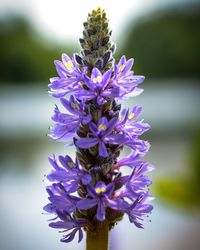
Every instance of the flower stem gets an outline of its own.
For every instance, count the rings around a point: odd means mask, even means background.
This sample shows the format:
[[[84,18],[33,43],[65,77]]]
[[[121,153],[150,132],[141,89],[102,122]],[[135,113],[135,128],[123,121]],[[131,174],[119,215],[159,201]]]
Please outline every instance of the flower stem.
[[[96,228],[95,232],[88,231],[87,233],[86,246],[86,250],[108,250],[108,239],[109,229],[108,222],[109,221],[105,220],[102,222],[97,222],[96,224]]]

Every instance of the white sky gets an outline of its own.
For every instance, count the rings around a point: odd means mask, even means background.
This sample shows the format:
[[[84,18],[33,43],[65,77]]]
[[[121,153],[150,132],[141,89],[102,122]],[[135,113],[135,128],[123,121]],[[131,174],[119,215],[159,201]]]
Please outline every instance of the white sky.
[[[74,40],[82,36],[82,32],[83,28],[82,23],[86,20],[88,12],[97,7],[101,7],[105,9],[110,22],[110,27],[113,31],[113,37],[115,41],[119,39],[119,34],[123,34],[122,29],[125,29],[128,21],[141,13],[147,12],[158,7],[167,6],[178,1],[183,3],[191,0],[119,0],[50,0],[0,0],[0,15],[15,12],[24,14],[31,20],[36,28],[45,36],[49,36],[54,39],[60,41],[65,41],[68,39]]]

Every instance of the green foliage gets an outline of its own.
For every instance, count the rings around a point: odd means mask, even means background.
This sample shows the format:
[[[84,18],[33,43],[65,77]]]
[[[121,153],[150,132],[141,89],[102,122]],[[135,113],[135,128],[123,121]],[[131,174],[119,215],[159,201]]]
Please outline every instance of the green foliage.
[[[200,198],[199,194],[200,186],[200,159],[199,155],[200,149],[200,130],[197,129],[194,133],[192,139],[191,147],[189,156],[186,162],[187,166],[190,170],[187,176],[186,175],[182,176],[166,176],[157,178],[155,182],[154,189],[155,187],[154,193],[158,198],[158,200],[162,200],[177,206],[187,209],[191,209],[199,211],[200,207]]]
[[[166,177],[161,177],[156,180],[154,184],[154,190],[153,192],[157,199],[161,201],[166,202],[169,204],[174,205],[180,208],[187,209],[199,210],[200,206],[200,200],[198,191],[196,183],[192,178],[188,179],[175,178],[170,176],[164,176]]]
[[[53,62],[54,59],[60,58],[61,54],[64,50],[63,48],[57,49],[56,47],[39,38],[38,34],[35,33],[30,25],[22,18],[16,18],[5,20],[0,22],[0,52],[1,56],[0,65],[1,71],[0,78],[0,82],[4,83],[9,82],[14,83],[43,82],[47,82],[50,76],[56,75],[55,68]]]
[[[193,176],[195,180],[195,182],[198,188],[197,190],[200,190],[200,129],[196,129],[193,131],[192,140],[191,152],[189,161],[191,164],[193,171]],[[200,196],[199,197],[200,199]]]
[[[156,78],[179,77],[200,78],[199,50],[200,38],[200,31],[199,27],[200,21],[200,7],[193,8],[188,6],[183,8],[179,7],[173,10],[159,11],[155,12],[148,16],[139,19],[136,25],[131,28],[125,44],[125,53],[128,57],[132,57],[136,59],[135,72],[144,74],[148,78]]]
[[[136,74],[142,74],[148,78],[160,78],[177,77],[200,78],[200,72],[199,55],[200,33],[199,25],[200,21],[200,8],[189,8],[188,6],[174,10],[158,11],[148,16],[138,19],[138,24],[134,25],[129,31],[123,52],[128,57],[132,57],[137,61],[134,67]],[[72,46],[69,44],[63,48],[40,38],[30,25],[22,18],[16,17],[11,19],[0,20],[0,50],[1,56],[0,65],[1,71],[0,78],[0,82],[4,83],[8,82],[17,83],[40,82],[47,81],[50,76],[56,75],[53,60],[59,59],[62,52],[71,53]],[[88,36],[87,30],[93,32],[93,14],[99,14],[94,12],[85,24],[85,32],[82,41],[87,41],[82,47],[82,53],[83,59],[91,63],[87,54],[87,49],[95,53],[94,47],[97,46],[102,52],[94,63],[100,67],[104,61],[108,59],[107,64],[111,64],[112,54],[115,48],[110,41],[110,32],[107,26],[107,20],[103,13],[96,15],[103,19],[102,24],[102,35],[104,38],[103,44],[90,43],[91,39],[95,41],[95,35]],[[108,54],[103,53],[107,48]],[[104,70],[109,66],[105,64]]]

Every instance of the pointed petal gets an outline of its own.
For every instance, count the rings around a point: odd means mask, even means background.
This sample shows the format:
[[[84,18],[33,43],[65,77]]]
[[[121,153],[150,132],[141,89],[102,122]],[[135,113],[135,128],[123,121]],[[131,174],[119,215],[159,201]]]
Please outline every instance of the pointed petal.
[[[98,134],[98,132],[97,125],[95,123],[91,122],[89,126],[91,131],[94,135]]]
[[[115,98],[121,96],[121,92],[120,94],[121,91],[119,87],[113,87],[115,88],[106,89],[102,91],[101,95],[109,98]]]
[[[114,183],[111,182],[111,183],[107,185],[106,190],[106,194],[109,196],[107,197],[111,196],[112,192],[113,193],[115,187]]]
[[[78,230],[76,227],[73,231],[65,236],[64,237],[64,238],[59,241],[63,242],[67,243],[70,242],[74,239],[75,235]]]
[[[80,209],[86,210],[93,207],[97,204],[97,199],[92,198],[94,199],[85,198],[87,199],[83,199],[79,201],[78,200],[76,207]]]
[[[81,179],[82,183],[85,185],[89,184],[91,180],[91,176],[88,174],[84,174]]]
[[[83,232],[80,228],[79,231],[79,235],[78,242],[80,242],[83,238]]]
[[[126,65],[124,69],[123,74],[125,74],[129,71],[130,71],[133,65],[134,61],[132,58],[130,59],[126,62]]]
[[[87,185],[87,189],[89,196],[94,197],[92,198],[97,198],[98,196],[95,191],[93,187],[91,185]]]
[[[97,100],[98,105],[104,105],[102,104],[106,103],[106,101],[103,97],[99,96],[98,95]]]
[[[108,126],[107,130],[106,130],[104,135],[110,134],[111,132],[114,128],[118,120],[118,119],[119,118],[115,117],[113,118],[109,121],[107,126]]]
[[[54,154],[53,157],[48,157],[48,159],[50,163],[54,168],[56,170],[60,170],[61,168],[57,163],[55,159],[55,158]]]
[[[102,90],[104,90],[108,84],[111,76],[112,72],[111,70],[107,70],[104,74],[103,77],[103,81]]]
[[[121,211],[125,211],[129,206],[128,202],[127,202],[122,199],[118,198],[119,199],[107,199],[107,206],[111,207],[112,209]]]
[[[58,74],[61,78],[64,77],[66,77],[66,70],[62,62],[58,60],[55,60],[54,63],[56,67],[56,70]]]
[[[48,225],[53,228],[64,229],[72,229],[74,224],[74,222],[68,222],[60,221],[56,221],[58,222],[53,222]]]
[[[104,142],[106,143],[113,144],[122,144],[126,143],[128,139],[123,135],[121,134],[117,134],[115,135],[109,135],[104,138]]]
[[[79,115],[80,113],[80,107],[77,101],[73,98],[72,97],[74,96],[71,96],[70,99],[70,101],[64,98],[61,98],[60,100],[62,104],[66,109],[66,110],[72,114],[74,114]],[[74,107],[73,105],[74,103]]]
[[[119,67],[125,64],[126,62],[126,58],[124,54],[120,59],[117,65]]]
[[[98,139],[96,138],[79,138],[76,142],[75,144],[79,147],[81,148],[85,148],[86,149],[94,146],[98,143]]]
[[[108,121],[106,117],[101,117],[103,118],[100,118],[99,122],[98,120],[97,128],[101,125],[105,126],[103,125],[105,125],[107,129],[108,125]]]
[[[82,120],[82,123],[85,125],[89,123],[92,119],[91,115],[86,115],[88,116],[84,116]]]
[[[98,204],[96,218],[100,221],[106,220],[105,219],[105,209],[104,205],[102,201],[99,201]]]
[[[107,157],[108,155],[108,153],[105,145],[102,141],[100,142],[99,143],[99,155],[103,157]]]
[[[93,68],[91,76],[92,81],[94,77],[95,78],[99,76],[102,77],[102,73],[96,68]]]

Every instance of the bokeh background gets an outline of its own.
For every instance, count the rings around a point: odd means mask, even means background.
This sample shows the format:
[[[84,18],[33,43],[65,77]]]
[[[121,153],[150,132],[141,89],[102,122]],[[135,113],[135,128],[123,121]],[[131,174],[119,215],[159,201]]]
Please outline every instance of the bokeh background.
[[[84,249],[85,245],[84,240],[79,244],[75,241],[67,245],[59,242],[60,235],[57,231],[48,227],[47,222],[50,216],[42,214],[42,208],[47,201],[44,177],[50,170],[47,158],[50,153],[63,154],[68,153],[74,155],[74,150],[64,147],[62,143],[52,142],[47,138],[48,128],[52,124],[50,119],[55,101],[47,93],[48,78],[56,75],[53,60],[60,59],[62,51],[69,54],[80,51],[78,40],[82,33],[82,24],[85,20],[89,11],[99,6],[105,8],[110,21],[110,27],[113,31],[113,39],[117,44],[116,60],[123,54],[135,59],[134,71],[138,74],[146,75],[146,80],[142,85],[145,90],[141,96],[130,99],[128,105],[138,104],[143,106],[143,118],[152,125],[151,131],[145,135],[145,139],[150,141],[152,145],[150,152],[146,158],[156,166],[156,170],[150,174],[154,182],[151,189],[156,198],[154,203],[155,209],[151,217],[151,222],[145,223],[145,230],[139,230],[129,223],[127,217],[111,231],[110,250],[196,250],[200,249],[200,100],[200,2],[189,0],[150,0],[146,1],[136,0],[132,1],[96,0],[51,0],[0,0],[0,7],[0,159],[0,250],[33,250]]]

